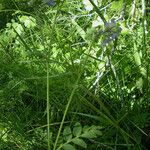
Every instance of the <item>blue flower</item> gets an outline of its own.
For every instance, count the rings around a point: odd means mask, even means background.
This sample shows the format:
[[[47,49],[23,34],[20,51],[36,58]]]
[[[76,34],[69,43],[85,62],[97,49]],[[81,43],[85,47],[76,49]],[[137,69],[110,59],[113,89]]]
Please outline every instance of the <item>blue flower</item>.
[[[49,6],[55,6],[56,4],[57,3],[53,0],[49,0],[45,3]]]

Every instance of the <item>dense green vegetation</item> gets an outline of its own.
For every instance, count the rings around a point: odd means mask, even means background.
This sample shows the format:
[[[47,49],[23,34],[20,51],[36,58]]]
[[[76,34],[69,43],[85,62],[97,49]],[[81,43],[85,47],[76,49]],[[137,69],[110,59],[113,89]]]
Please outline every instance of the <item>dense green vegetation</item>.
[[[149,84],[150,80],[149,74],[150,52],[150,34],[149,30],[150,22],[150,2],[145,0],[62,0],[50,1],[42,0],[1,0],[0,3],[0,69],[0,150],[80,150],[84,149],[91,150],[146,150],[150,149],[150,88]]]

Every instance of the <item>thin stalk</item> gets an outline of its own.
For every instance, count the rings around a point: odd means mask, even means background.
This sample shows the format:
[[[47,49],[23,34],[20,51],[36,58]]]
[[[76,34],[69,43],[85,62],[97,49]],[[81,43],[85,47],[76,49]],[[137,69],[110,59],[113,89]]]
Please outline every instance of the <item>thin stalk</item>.
[[[102,20],[104,23],[105,25],[107,23],[106,19],[104,17],[101,13],[99,9],[92,0],[89,0],[90,2],[93,6],[96,12]]]
[[[66,109],[65,109],[63,117],[61,122],[57,136],[55,141],[53,150],[56,150],[57,145],[59,137],[60,137],[60,134],[62,130],[63,125],[65,121],[66,116],[71,102],[74,95],[75,91],[77,87],[78,81],[79,83],[80,76],[81,75],[79,75],[73,89],[69,98],[68,102],[66,106]]]
[[[149,58],[148,53],[149,53],[147,49],[146,40],[146,24],[147,26],[145,11],[146,11],[145,0],[140,1],[142,2],[142,18],[143,16],[142,20],[143,34],[143,49],[145,49],[147,63],[146,68],[146,78],[147,80],[146,85],[147,83],[146,87],[147,85],[146,94],[148,100],[148,95],[149,89],[148,91],[149,83],[149,76],[148,78],[149,70],[148,72],[149,68],[149,63],[148,56]]]
[[[48,144],[47,147],[48,145],[48,150],[51,150],[51,145],[50,147],[51,141],[50,143],[51,138],[50,129],[50,115],[51,117],[50,111],[51,107],[50,109],[51,104],[50,106],[50,101],[49,96],[50,98],[49,89],[50,88],[49,81],[49,77],[50,79],[49,72],[49,63],[50,53],[48,53],[46,60],[47,58],[47,136],[48,134],[47,140]],[[52,29],[55,29],[56,19],[57,19],[58,11],[60,9],[58,9],[55,14],[53,20],[54,18],[52,25]],[[50,32],[51,37],[50,35],[50,41],[54,40],[53,39],[53,34],[55,30],[51,30],[50,28],[51,34]],[[47,19],[46,21],[48,21]],[[50,46],[51,48],[51,45]]]
[[[50,106],[49,93],[49,64],[47,61],[47,131],[48,139],[47,137],[48,146],[48,150],[50,150],[51,149],[50,144]]]

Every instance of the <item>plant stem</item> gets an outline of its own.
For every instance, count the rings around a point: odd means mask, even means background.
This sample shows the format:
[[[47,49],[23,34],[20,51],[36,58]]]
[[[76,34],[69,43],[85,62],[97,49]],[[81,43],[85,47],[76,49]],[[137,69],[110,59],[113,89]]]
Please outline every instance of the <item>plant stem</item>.
[[[90,2],[93,6],[96,12],[102,20],[104,23],[105,25],[107,23],[106,19],[104,17],[101,13],[99,9],[92,0],[89,0]]]
[[[49,110],[50,112],[50,107],[49,94],[49,64],[47,61],[47,131],[48,139],[47,137],[48,142],[47,140],[48,144],[48,150],[52,149],[50,147],[50,114]]]
[[[65,118],[67,114],[67,112],[69,108],[71,102],[74,94],[77,87],[78,81],[79,83],[80,76],[81,75],[79,75],[73,89],[69,98],[67,105],[66,104],[66,109],[65,109],[63,117],[61,122],[57,136],[55,142],[53,150],[56,150],[56,148],[60,134],[65,120]]]

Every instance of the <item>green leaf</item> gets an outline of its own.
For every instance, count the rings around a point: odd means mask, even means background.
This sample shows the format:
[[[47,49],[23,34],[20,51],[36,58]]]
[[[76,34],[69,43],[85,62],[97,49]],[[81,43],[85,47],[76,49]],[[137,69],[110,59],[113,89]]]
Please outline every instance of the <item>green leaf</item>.
[[[140,72],[146,79],[147,77],[147,72],[145,68],[141,67],[140,68]]]
[[[102,132],[98,130],[97,129],[95,133],[100,136],[102,135]]]
[[[131,34],[131,31],[127,28],[125,23],[121,23],[121,29],[122,27],[121,35],[126,35]]]
[[[71,128],[68,126],[66,126],[63,132],[63,136],[65,141],[68,141],[72,139],[72,135]]]
[[[137,89],[140,89],[140,91],[143,87],[143,80],[144,79],[140,78],[136,81],[136,85]]]
[[[83,131],[84,133],[80,136],[82,137],[90,139],[91,138],[97,138],[98,134],[99,135],[101,136],[102,134],[103,133],[99,130],[103,128],[99,126],[94,126],[94,125],[90,127],[86,126],[84,126]]]
[[[36,25],[36,21],[33,17],[29,16],[22,16],[19,18],[20,22],[24,23],[25,27],[30,28],[37,26]]]
[[[82,127],[80,123],[78,122],[74,125],[73,132],[74,137],[75,136],[79,136],[80,135],[82,131]]]
[[[87,148],[87,144],[84,142],[85,141],[79,138],[74,138],[72,141],[73,143],[80,146],[84,148]]]
[[[78,34],[87,42],[88,42],[85,37],[86,37],[86,33],[82,28],[82,27],[78,25],[78,23],[74,20],[76,19],[72,19],[72,23],[76,28]]]
[[[89,130],[91,131],[86,132],[81,135],[81,137],[89,139],[93,138],[97,138],[97,134],[96,136],[95,132],[92,131],[94,130]]]
[[[93,132],[93,134],[101,136],[102,134],[102,132],[100,130],[96,129],[93,130],[89,132]]]
[[[63,147],[64,150],[76,150],[76,148],[70,144],[65,144]]]
[[[140,66],[141,64],[141,60],[140,56],[138,52],[135,52],[134,55],[135,62],[137,66]]]
[[[88,41],[93,41],[94,40],[95,42],[96,38],[95,40],[96,36],[96,32],[97,34],[96,28],[88,28],[86,32],[85,39]]]
[[[86,124],[83,128],[83,132],[86,132],[90,130],[90,127],[87,125]]]
[[[138,53],[138,49],[136,43],[134,43],[134,56],[135,62],[137,66],[141,66],[141,57],[139,51]]]
[[[123,0],[118,0],[120,1],[113,1],[110,9],[113,11],[117,11],[117,12],[121,11],[121,10],[123,6]]]

